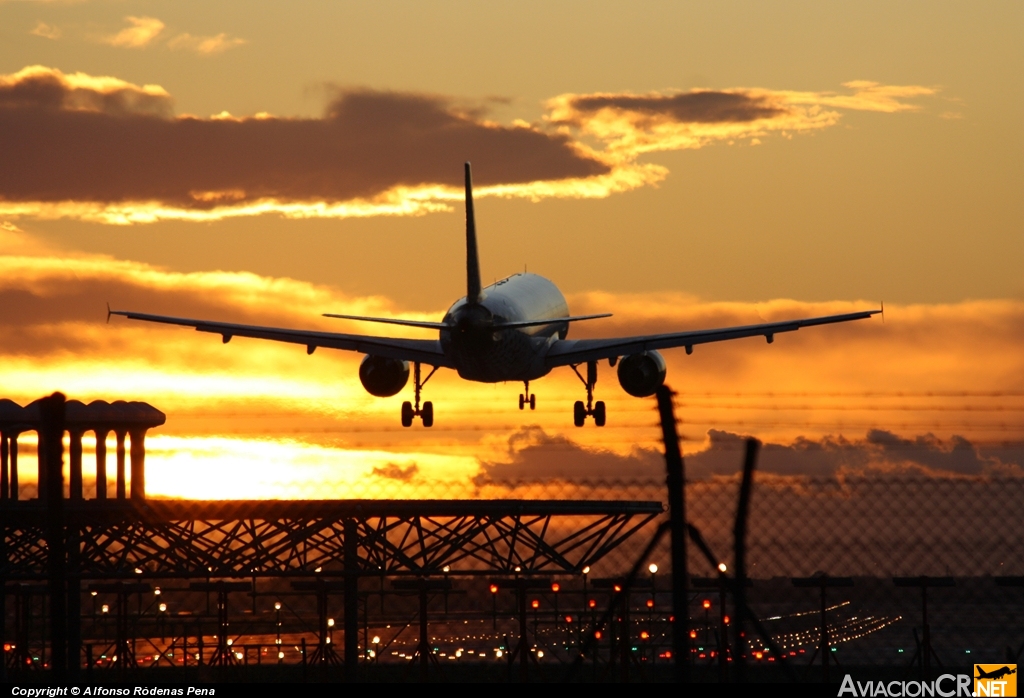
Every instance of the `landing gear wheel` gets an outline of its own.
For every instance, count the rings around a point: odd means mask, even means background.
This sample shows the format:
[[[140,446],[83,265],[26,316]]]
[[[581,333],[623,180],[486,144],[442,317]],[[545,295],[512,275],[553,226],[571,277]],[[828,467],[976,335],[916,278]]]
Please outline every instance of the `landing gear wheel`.
[[[536,409],[536,396],[532,393],[529,398],[529,403],[531,411]]]
[[[581,401],[576,401],[574,404],[574,425],[577,427],[583,427],[587,414],[585,404]]]
[[[605,426],[606,420],[606,409],[604,401],[597,401],[594,406],[593,414],[596,427],[601,427]]]
[[[402,403],[401,414],[401,422],[403,427],[411,427],[414,416],[413,408],[411,402],[407,401]]]
[[[432,402],[426,401],[423,405],[421,415],[423,426],[428,428],[433,426],[434,420],[434,414]]]
[[[519,394],[519,408],[520,410],[524,410],[525,402],[526,402],[525,398],[523,394]]]

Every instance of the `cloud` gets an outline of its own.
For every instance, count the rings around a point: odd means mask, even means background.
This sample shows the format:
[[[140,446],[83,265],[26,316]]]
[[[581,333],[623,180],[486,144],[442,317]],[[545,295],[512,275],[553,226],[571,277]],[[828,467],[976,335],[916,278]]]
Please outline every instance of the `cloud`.
[[[119,33],[102,38],[102,42],[116,47],[141,48],[150,44],[165,28],[165,24],[158,19],[150,17],[144,17],[126,16],[125,21],[132,26],[122,29]]]
[[[383,466],[375,466],[372,470],[372,475],[376,477],[403,482],[408,482],[414,479],[419,471],[418,466],[414,463],[404,467],[398,464],[389,462]]]
[[[40,66],[30,66],[10,75],[0,75],[0,118],[14,128],[20,123],[19,116],[66,114],[70,120],[84,112],[102,115],[113,119],[130,116],[169,116],[173,110],[173,100],[164,89],[155,85],[140,86],[109,76],[92,76],[82,73],[65,74],[60,71]],[[5,166],[0,172],[0,177],[16,175]]]
[[[436,96],[354,89],[339,93],[320,119],[166,117],[169,96],[162,89],[100,79],[90,101],[80,96],[75,77],[36,67],[0,79],[0,147],[5,153],[5,164],[0,173],[0,212],[15,216],[34,209],[39,215],[74,216],[119,223],[173,217],[199,220],[234,215],[276,211],[295,216],[409,213],[432,209],[460,198],[461,161],[475,159],[489,164],[474,173],[483,194],[490,186],[498,189],[606,174],[610,168],[598,158],[579,151],[567,137],[524,127],[503,127],[461,114],[447,99]]]
[[[194,36],[187,33],[183,33],[168,41],[167,46],[173,50],[190,50],[203,55],[209,55],[221,53],[229,49],[247,43],[244,39],[233,37],[229,38],[226,33],[221,33],[214,36]]]
[[[967,476],[1024,477],[1024,443],[992,448],[975,444],[960,435],[944,441],[928,433],[907,439],[889,431],[875,429],[861,439],[851,440],[841,436],[827,436],[819,439],[799,438],[790,444],[763,443],[759,452],[757,471],[761,475],[823,479],[858,475],[876,477]],[[505,484],[509,486],[557,481],[596,485],[614,482],[658,482],[666,476],[662,452],[657,449],[636,447],[626,455],[587,446],[560,435],[551,435],[536,425],[514,432],[508,439],[508,451],[505,459],[481,461],[481,472],[474,481],[478,486]],[[741,472],[747,435],[711,429],[703,445],[685,457],[686,478],[696,480],[736,476]]]
[[[918,105],[903,100],[935,94],[936,89],[919,86],[888,86],[869,81],[852,81],[844,84],[851,92],[847,94],[828,92],[803,92],[746,88],[723,90],[698,89],[685,92],[657,92],[639,95],[630,93],[563,94],[548,101],[546,119],[567,132],[598,140],[609,151],[626,159],[650,152],[701,148],[718,141],[757,140],[773,133],[785,135],[827,128],[838,124],[844,110],[892,113],[920,109]]]
[[[53,26],[41,21],[39,21],[35,27],[30,32],[30,34],[53,40],[59,39],[62,34],[60,28]]]
[[[562,95],[548,101],[546,119],[532,125],[517,119],[509,126],[488,121],[487,104],[466,106],[444,96],[364,89],[338,89],[321,118],[284,118],[263,114],[237,118],[225,112],[214,117],[173,116],[171,98],[163,88],[34,66],[0,78],[0,145],[6,156],[0,175],[0,214],[8,217],[75,218],[115,224],[141,223],[167,219],[199,221],[273,213],[296,218],[419,214],[448,209],[462,198],[460,160],[476,160],[477,195],[512,197],[602,197],[656,183],[669,174],[664,166],[638,161],[644,153],[702,147],[721,140],[748,139],[752,144],[773,133],[785,135],[835,125],[844,109],[892,112],[916,109],[905,99],[933,94],[932,88],[888,86],[867,82],[847,83],[849,94],[789,92],[758,89],[627,94]],[[179,35],[170,44],[203,52],[221,51],[240,40]]]

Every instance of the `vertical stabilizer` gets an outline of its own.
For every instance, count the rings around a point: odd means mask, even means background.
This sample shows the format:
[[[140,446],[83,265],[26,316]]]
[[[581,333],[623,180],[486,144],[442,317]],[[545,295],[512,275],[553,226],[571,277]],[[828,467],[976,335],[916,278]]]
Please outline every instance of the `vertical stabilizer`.
[[[481,280],[477,244],[472,192],[471,163],[465,162],[466,228],[467,278],[467,302],[472,304],[479,303],[481,294]]]

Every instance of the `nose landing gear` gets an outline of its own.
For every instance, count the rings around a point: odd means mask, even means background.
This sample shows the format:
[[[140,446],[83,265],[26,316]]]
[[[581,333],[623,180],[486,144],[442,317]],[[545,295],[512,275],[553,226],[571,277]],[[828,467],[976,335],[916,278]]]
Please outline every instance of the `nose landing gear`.
[[[421,409],[420,402],[422,389],[436,371],[438,367],[434,366],[425,379],[421,380],[421,366],[419,362],[414,362],[414,392],[415,406],[408,401],[403,402],[401,410],[401,422],[403,427],[410,427],[415,417],[420,417],[424,427],[433,427],[434,417],[432,401],[425,401]]]
[[[599,427],[606,426],[606,407],[603,401],[593,402],[593,394],[597,379],[597,361],[587,361],[587,379],[583,378],[577,368],[577,364],[572,364],[571,368],[585,385],[587,392],[587,400],[585,405],[582,401],[576,401],[574,405],[574,423],[576,427],[583,427],[587,416],[593,416],[595,425]]]
[[[536,406],[536,398],[535,394],[531,394],[529,390],[529,381],[524,381],[525,388],[525,392],[519,396],[519,409],[524,410],[526,404],[529,404],[530,410],[535,410]]]

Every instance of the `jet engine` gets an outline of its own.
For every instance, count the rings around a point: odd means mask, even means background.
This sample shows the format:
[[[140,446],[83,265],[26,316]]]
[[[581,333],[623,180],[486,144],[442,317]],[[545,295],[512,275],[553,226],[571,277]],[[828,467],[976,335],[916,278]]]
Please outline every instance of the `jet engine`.
[[[660,353],[652,350],[641,354],[631,355],[620,360],[617,371],[620,384],[627,393],[635,397],[645,397],[653,395],[659,386],[663,384],[666,377],[667,369],[665,361]]]
[[[401,391],[409,379],[409,364],[405,361],[377,356],[366,355],[359,366],[359,377],[362,384],[369,394],[379,397],[390,397]]]

